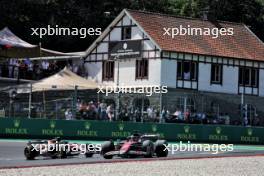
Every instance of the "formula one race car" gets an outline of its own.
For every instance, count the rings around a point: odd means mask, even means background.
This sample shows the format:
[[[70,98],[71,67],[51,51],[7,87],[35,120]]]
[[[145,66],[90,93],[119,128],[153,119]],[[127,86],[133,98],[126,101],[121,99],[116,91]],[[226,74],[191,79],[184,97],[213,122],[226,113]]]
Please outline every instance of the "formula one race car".
[[[75,143],[69,143],[66,141],[61,140],[59,137],[49,140],[43,140],[29,141],[26,146],[24,150],[24,154],[26,158],[26,159],[31,160],[36,159],[34,158],[40,156],[47,157],[51,157],[52,159],[61,158],[66,158],[69,156],[75,156],[81,154],[82,148],[81,150],[80,145],[79,145]],[[87,147],[85,145],[85,153],[84,153],[86,157],[92,157],[95,152],[90,151],[86,151]],[[90,144],[86,144],[87,146]]]
[[[136,133],[126,138],[128,139],[123,141],[117,142],[116,146],[113,141],[106,141],[106,142],[102,144],[101,155],[106,159],[112,159],[114,155],[115,156],[118,156],[124,158],[144,157],[148,157],[150,158],[154,156],[159,157],[167,157],[169,151],[165,149],[167,144],[166,140],[161,140],[159,139],[159,135],[151,134],[144,134],[142,135],[138,133]]]

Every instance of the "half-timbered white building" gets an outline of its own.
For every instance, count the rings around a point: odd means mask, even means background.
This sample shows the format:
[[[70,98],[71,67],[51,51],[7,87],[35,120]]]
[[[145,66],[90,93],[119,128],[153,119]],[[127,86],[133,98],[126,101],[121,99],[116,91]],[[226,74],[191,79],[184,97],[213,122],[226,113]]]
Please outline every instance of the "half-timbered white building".
[[[101,35],[86,51],[85,66],[88,77],[108,85],[117,85],[145,86],[149,85],[168,86],[168,93],[162,95],[162,106],[167,108],[173,111],[177,108],[182,108],[186,106],[193,111],[202,112],[227,112],[235,119],[240,117],[240,112],[239,105],[242,103],[250,105],[254,117],[264,115],[264,44],[248,27],[243,24],[227,22],[212,22],[207,20],[178,17],[161,14],[130,10],[125,9],[120,13]],[[181,26],[179,25],[204,28],[233,28],[233,35],[220,36],[216,38],[209,36],[186,35],[182,36],[178,35],[173,38],[164,34],[164,28],[173,28]],[[149,97],[148,102],[154,106],[160,103],[160,95]],[[134,104],[141,101],[136,98],[129,103]]]

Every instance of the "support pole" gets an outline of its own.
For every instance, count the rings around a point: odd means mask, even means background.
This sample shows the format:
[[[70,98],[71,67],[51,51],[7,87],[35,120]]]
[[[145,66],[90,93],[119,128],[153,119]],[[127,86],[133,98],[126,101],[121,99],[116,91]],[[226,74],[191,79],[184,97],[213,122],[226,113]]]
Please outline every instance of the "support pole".
[[[77,108],[76,103],[77,105],[77,99],[78,87],[79,86],[75,85],[73,99],[73,118],[76,118],[76,112]]]
[[[243,91],[241,95],[241,107],[240,108],[241,120],[242,124],[244,121],[244,117],[243,116],[244,112],[243,108],[244,110],[244,88]]]
[[[30,83],[30,87],[29,100],[29,105],[28,109],[29,107],[28,112],[28,118],[31,118],[31,111],[32,97],[32,83]]]
[[[116,120],[119,120],[120,104],[120,98],[119,83],[119,57],[116,58],[117,62],[117,68],[118,66],[117,71],[117,84],[118,94],[117,97],[118,95],[117,100],[117,109],[116,116]]]
[[[162,118],[162,113],[163,109],[161,108],[163,108],[162,103],[162,93],[160,93],[160,98],[159,96],[160,100],[160,121],[159,119],[160,123],[162,123],[163,117]]]
[[[46,107],[45,94],[45,90],[43,90],[43,109],[44,113],[43,111],[43,117],[46,118]]]
[[[186,113],[187,109],[187,96],[185,96],[184,99],[184,113]]]

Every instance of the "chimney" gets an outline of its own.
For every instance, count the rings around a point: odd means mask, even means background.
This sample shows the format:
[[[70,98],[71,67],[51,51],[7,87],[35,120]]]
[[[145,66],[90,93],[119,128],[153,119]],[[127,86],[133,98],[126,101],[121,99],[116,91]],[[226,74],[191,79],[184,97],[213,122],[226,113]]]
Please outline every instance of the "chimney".
[[[201,10],[201,19],[204,20],[208,20],[209,13],[210,7],[209,6]]]
[[[201,12],[201,19],[203,20],[207,20],[212,22],[216,22],[217,21],[216,16],[216,14],[212,11],[211,11],[209,7],[204,8]]]

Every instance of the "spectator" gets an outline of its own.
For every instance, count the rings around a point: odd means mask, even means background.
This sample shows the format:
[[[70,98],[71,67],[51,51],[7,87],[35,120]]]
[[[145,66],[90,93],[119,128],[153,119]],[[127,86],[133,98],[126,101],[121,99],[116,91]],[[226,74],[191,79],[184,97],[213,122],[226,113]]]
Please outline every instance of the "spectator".
[[[90,101],[86,109],[87,110],[88,118],[91,119],[95,119],[96,117],[96,110],[97,112],[96,107],[93,102],[92,100],[91,103]]]
[[[114,112],[113,105],[112,104],[108,106],[106,111],[109,121],[113,121],[114,116]]]
[[[190,73],[191,72],[188,71],[184,72],[184,78],[185,80],[189,80],[190,78]]]
[[[32,79],[33,71],[33,63],[29,60],[31,59],[27,58],[24,63],[25,63],[25,65],[27,69],[27,71],[26,78],[31,80]]]
[[[141,115],[142,115],[139,109],[140,108],[136,108],[134,112],[134,118],[136,122],[141,122],[142,120]]]
[[[173,115],[174,116],[178,118],[181,118],[182,117],[182,113],[178,108]]]
[[[101,110],[100,103],[101,105],[100,101],[98,101],[96,107],[97,105],[97,119],[101,120],[100,119]]]
[[[19,74],[19,70],[20,64],[18,60],[16,58],[13,63],[14,64],[13,67],[14,68],[13,75],[14,78],[18,78]]]
[[[164,123],[166,118],[167,118],[168,113],[167,115],[168,112],[170,112],[164,108],[166,107],[163,107],[161,114],[160,121],[160,123]]]
[[[105,102],[104,101],[99,104],[100,112],[99,118],[102,120],[106,120],[107,119],[107,115],[106,110],[107,112],[107,106]]]
[[[43,60],[41,64],[41,67],[44,78],[45,76],[46,78],[47,74],[49,67],[49,62],[47,60]]]
[[[85,119],[87,118],[87,104],[85,103],[81,103],[80,108],[80,110],[79,110],[82,118]]]
[[[76,107],[78,111],[80,111],[82,103],[80,98],[77,98]]]
[[[187,110],[184,112],[184,118],[185,122],[187,122],[188,124],[190,117],[190,113],[189,109],[185,109]]]
[[[16,59],[15,58],[11,58],[10,60],[9,58],[8,71],[8,76],[9,78],[13,78],[14,74],[13,76],[14,72],[14,66],[16,66]]]
[[[68,69],[72,71],[73,71],[73,69],[70,63],[68,63],[67,66]]]
[[[73,72],[77,74],[78,74],[78,72],[79,68],[77,64],[74,64],[73,67]]]
[[[73,115],[70,109],[67,109],[65,112],[65,119],[68,120],[72,120],[73,119]]]
[[[41,69],[39,65],[40,64],[34,64],[33,69],[35,74],[32,74],[35,76],[32,78],[38,80],[41,79]]]
[[[153,112],[154,112],[152,107],[148,107],[147,110],[148,119],[152,119],[153,117]]]
[[[244,126],[247,126],[248,124],[248,119],[246,115],[243,120],[244,124]]]
[[[229,113],[225,113],[225,115],[221,117],[224,119],[226,125],[230,125],[230,118],[228,114]]]

